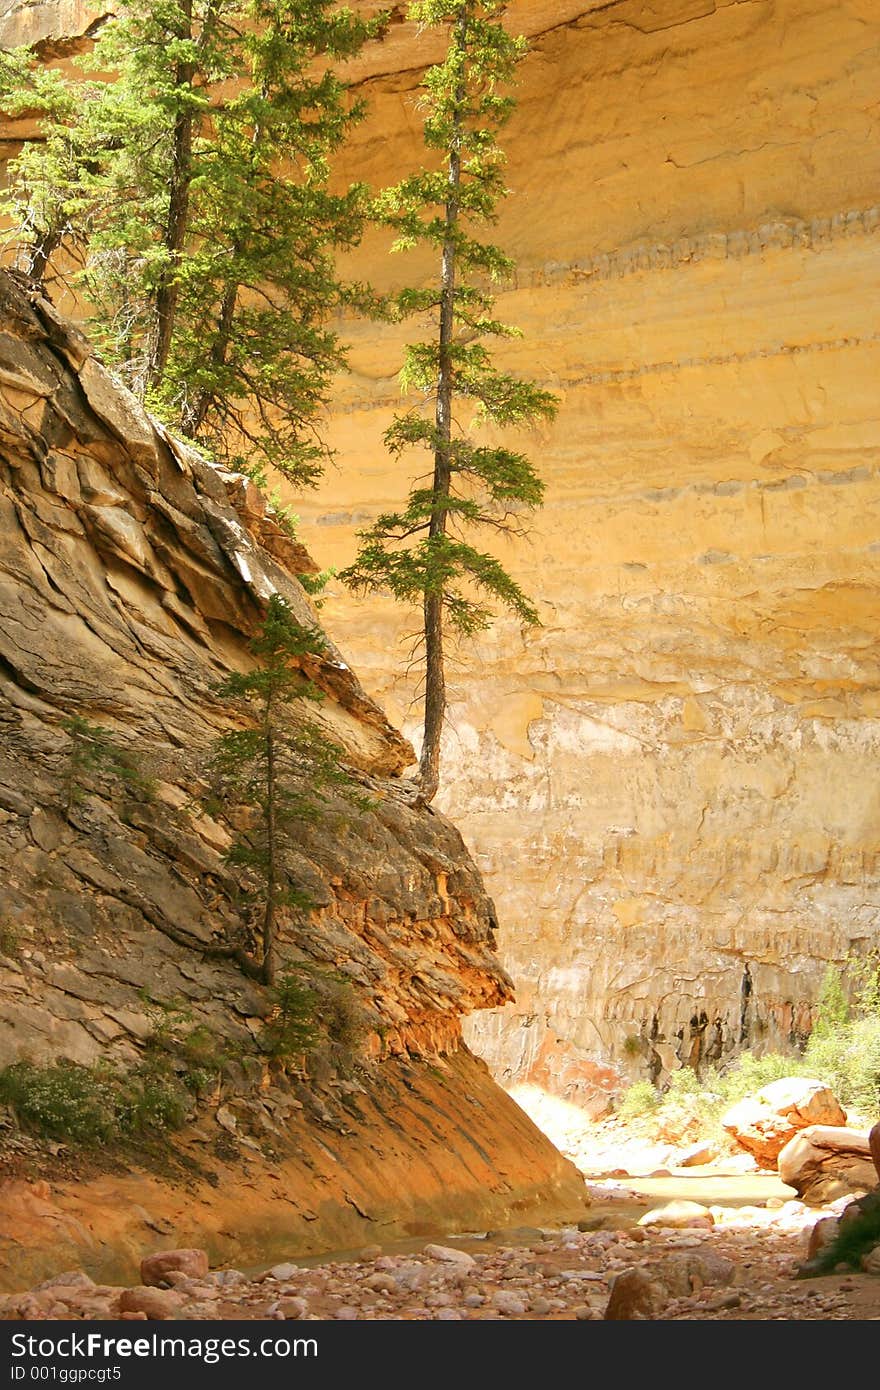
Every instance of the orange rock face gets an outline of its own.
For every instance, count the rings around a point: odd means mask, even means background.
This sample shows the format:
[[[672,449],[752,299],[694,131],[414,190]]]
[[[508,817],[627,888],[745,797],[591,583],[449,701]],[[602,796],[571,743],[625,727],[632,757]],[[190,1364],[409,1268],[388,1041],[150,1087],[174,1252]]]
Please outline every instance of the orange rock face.
[[[0,1181],[0,1291],[23,1289],[60,1270],[82,1268],[107,1283],[136,1283],[145,1255],[161,1263],[160,1245],[177,1254],[181,1246],[202,1247],[212,1264],[247,1268],[330,1250],[359,1249],[368,1244],[466,1230],[500,1229],[524,1223],[557,1224],[587,1216],[589,1204],[584,1180],[492,1079],[486,1067],[463,1050],[437,1064],[388,1062],[379,1067],[370,1087],[347,1098],[346,1105],[320,1123],[313,1114],[293,1112],[271,1137],[275,1157],[269,1162],[254,1149],[225,1147],[218,1157],[218,1130],[208,1121],[169,1141],[168,1160],[181,1159],[180,1176],[140,1170],[32,1183],[15,1177]],[[134,1302],[130,1311],[147,1311],[144,1302]]]
[[[525,333],[505,349],[507,364],[559,393],[557,424],[521,444],[541,460],[549,492],[528,544],[505,547],[501,556],[537,601],[543,626],[529,631],[505,621],[455,660],[441,804],[464,830],[499,908],[502,959],[517,983],[517,1002],[469,1022],[469,1036],[504,1079],[541,1078],[569,1095],[589,1088],[597,1063],[661,1079],[683,1062],[722,1061],[741,1047],[784,1048],[806,1035],[826,962],[843,960],[852,943],[876,940],[880,863],[874,778],[880,709],[876,632],[880,615],[876,406],[878,253],[876,57],[880,31],[876,0],[789,0],[747,5],[710,0],[514,0],[509,16],[532,40],[507,136],[509,197],[495,234],[520,267],[498,310]],[[358,530],[406,491],[381,439],[398,400],[403,331],[349,323],[352,374],[339,382],[331,426],[340,464],[316,495],[295,499],[305,537],[320,566],[350,562]],[[380,187],[419,162],[417,71],[437,53],[413,25],[398,21],[350,72],[371,107],[346,169]],[[418,621],[383,597],[360,601],[332,585],[321,616],[394,722],[417,735],[419,698],[404,639]],[[379,233],[369,238],[353,268],[383,287],[427,276],[429,263],[391,258]],[[84,32],[86,6],[11,6],[32,37]]]
[[[737,1103],[722,1118],[723,1128],[765,1168],[775,1168],[782,1150],[796,1134],[810,1126],[841,1127],[846,1125],[846,1114],[831,1090],[821,1081],[794,1077],[777,1080]]]
[[[508,365],[560,394],[556,424],[521,442],[541,463],[549,491],[528,543],[507,545],[500,555],[537,601],[543,626],[527,631],[507,621],[456,656],[441,803],[465,830],[499,908],[501,955],[517,984],[517,1004],[471,1021],[468,1034],[502,1077],[525,1078],[554,1050],[557,1088],[572,1092],[571,1071],[613,1061],[631,1076],[664,1076],[684,1061],[723,1060],[742,1047],[783,1049],[806,1036],[826,961],[842,961],[853,941],[876,940],[880,869],[874,766],[880,713],[876,635],[880,612],[875,383],[880,355],[873,312],[880,281],[876,64],[880,16],[871,0],[781,0],[772,6],[632,0],[599,7],[520,4],[510,12],[533,37],[506,140],[510,190],[496,236],[518,261],[517,283],[499,297],[500,315],[525,330],[506,350]],[[304,533],[322,565],[350,561],[358,528],[403,497],[401,476],[380,442],[395,405],[403,332],[350,325],[353,375],[340,382],[332,428],[341,466],[316,496],[297,501]],[[358,601],[335,585],[322,613],[382,705],[417,739],[419,708],[415,676],[406,675],[403,636],[418,625],[386,598]],[[418,161],[413,31],[394,29],[395,73],[364,81],[373,112],[348,167],[378,185]],[[390,257],[377,234],[357,264],[382,285],[428,273],[428,264]]]

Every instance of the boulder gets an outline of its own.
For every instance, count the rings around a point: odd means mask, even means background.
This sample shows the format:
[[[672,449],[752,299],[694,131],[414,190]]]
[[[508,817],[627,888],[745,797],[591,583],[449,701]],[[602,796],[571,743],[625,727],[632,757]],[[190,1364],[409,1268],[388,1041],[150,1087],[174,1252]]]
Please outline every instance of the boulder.
[[[642,1227],[651,1226],[678,1229],[700,1228],[705,1229],[714,1227],[715,1219],[710,1209],[696,1202],[685,1200],[674,1200],[659,1208],[652,1208],[639,1219],[638,1226]]]
[[[811,1125],[795,1134],[785,1145],[778,1155],[778,1171],[782,1181],[794,1188],[802,1200],[812,1206],[820,1206],[844,1195],[870,1191],[877,1183],[877,1175],[870,1151],[868,1134],[842,1126]]]
[[[691,1167],[708,1165],[714,1162],[718,1157],[718,1148],[711,1140],[701,1140],[680,1151],[674,1158],[674,1166],[679,1167]]]
[[[800,1131],[811,1126],[846,1126],[846,1114],[829,1087],[817,1078],[788,1077],[769,1084],[736,1104],[722,1118],[722,1127],[766,1169],[775,1169],[780,1151]]]
[[[181,1274],[193,1279],[203,1278],[209,1273],[209,1262],[207,1252],[201,1249],[183,1248],[167,1251],[157,1252],[144,1258],[141,1262],[140,1269],[141,1280],[144,1285],[159,1286],[173,1282],[168,1278],[171,1273]]]
[[[818,1220],[809,1232],[807,1251],[808,1262],[814,1260],[824,1251],[828,1249],[837,1236],[838,1226],[838,1221],[836,1217],[830,1216]]]
[[[133,1287],[123,1291],[119,1298],[118,1309],[119,1315],[132,1314],[140,1315],[149,1320],[166,1320],[175,1318],[183,1305],[184,1297],[175,1291],[149,1287]]]
[[[671,1298],[686,1298],[708,1286],[726,1287],[733,1283],[736,1273],[735,1262],[716,1252],[707,1249],[705,1252],[690,1251],[673,1254],[665,1258],[652,1268],[652,1279],[662,1285]]]
[[[436,1260],[464,1267],[474,1266],[476,1262],[473,1256],[466,1252],[452,1247],[448,1247],[438,1244],[427,1244],[424,1249],[425,1255]]]
[[[644,1269],[634,1268],[622,1272],[614,1280],[611,1287],[609,1300],[604,1315],[604,1320],[655,1320],[659,1318],[668,1300],[667,1292],[660,1283],[652,1280]]]
[[[877,1245],[862,1256],[860,1267],[863,1272],[873,1275],[880,1275],[880,1245]]]
[[[298,1297],[294,1297],[280,1301],[277,1305],[276,1312],[282,1320],[299,1320],[307,1317],[309,1305],[305,1299]]]

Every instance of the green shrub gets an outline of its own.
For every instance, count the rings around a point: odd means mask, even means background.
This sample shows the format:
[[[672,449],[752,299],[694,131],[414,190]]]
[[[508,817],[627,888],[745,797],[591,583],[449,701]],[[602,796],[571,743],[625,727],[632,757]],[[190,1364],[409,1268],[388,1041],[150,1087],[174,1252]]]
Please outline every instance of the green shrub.
[[[19,929],[7,920],[2,920],[0,924],[0,956],[4,956],[9,960],[16,960],[20,957],[21,945],[21,935]]]
[[[805,1059],[809,1071],[828,1083],[842,1104],[868,1116],[875,1116],[880,1110],[880,1014],[856,1019],[831,1031],[812,1035],[806,1048]]]
[[[303,963],[281,976],[274,990],[274,1008],[262,1031],[261,1044],[266,1056],[277,1062],[303,1064],[312,1071],[319,1063],[324,1071],[346,1073],[357,1063],[366,1030],[366,1017],[350,981],[335,971]]]
[[[116,1133],[114,1091],[104,1076],[93,1069],[66,1062],[40,1067],[27,1062],[18,1062],[0,1071],[0,1100],[12,1106],[23,1126],[47,1137],[79,1143],[98,1143],[110,1141]]]
[[[328,972],[316,980],[316,991],[319,999],[318,1010],[321,1025],[329,1043],[333,1045],[339,1059],[349,1064],[354,1060],[362,1045],[366,1029],[365,1015],[350,981],[334,972]]]
[[[855,1013],[862,1018],[874,1015],[880,1016],[880,949],[875,949],[862,956],[852,954],[848,957],[847,968],[855,995]]]
[[[829,967],[823,982],[817,1018],[805,1051],[804,1061],[808,1070],[828,1083],[842,1104],[871,1117],[880,1110],[880,952],[874,950],[863,956],[849,955],[843,974]]]
[[[62,721],[61,727],[70,739],[63,782],[64,815],[69,822],[75,806],[82,801],[87,790],[93,787],[96,779],[107,778],[117,788],[121,788],[125,796],[136,801],[149,801],[155,793],[155,780],[146,773],[135,750],[121,745],[107,728],[91,723],[79,715],[73,715]]]
[[[304,977],[305,971],[288,971],[280,977],[273,991],[274,1007],[261,1033],[261,1045],[266,1055],[272,1060],[283,1063],[300,1061],[318,1040],[319,1033],[315,1012],[318,996]]]
[[[0,1070],[0,1101],[12,1106],[22,1127],[45,1137],[80,1145],[111,1144],[132,1136],[148,1135],[160,1130],[179,1128],[186,1116],[185,1091],[170,1071],[145,1062],[129,1070],[105,1066],[89,1067],[63,1060],[43,1067],[23,1060]]]
[[[656,1112],[662,1101],[662,1094],[648,1081],[638,1081],[626,1089],[621,1098],[616,1112],[620,1118],[626,1121],[638,1118]]]
[[[175,1130],[181,1127],[187,1117],[188,1105],[186,1093],[181,1083],[170,1070],[162,1069],[148,1062],[140,1064],[127,1073],[116,1073],[116,1116],[119,1133],[127,1135],[147,1135],[158,1130]]]
[[[717,1077],[718,1088],[727,1107],[773,1082],[794,1075],[807,1075],[809,1071],[802,1058],[773,1053],[757,1056],[749,1051],[740,1054],[735,1063]]]
[[[850,1021],[850,1006],[845,993],[841,972],[829,963],[826,969],[819,995],[817,1014],[812,1030],[811,1037],[823,1036],[843,1027]]]
[[[182,1084],[190,1091],[197,1094],[209,1088],[212,1082],[226,1073],[237,1049],[227,1040],[220,1042],[205,1023],[191,1026],[193,1016],[191,1008],[176,1001],[158,1001],[141,994],[154,1020],[154,1029],[146,1043],[147,1055],[157,1059],[152,1064],[167,1071],[171,1067],[179,1073]]]

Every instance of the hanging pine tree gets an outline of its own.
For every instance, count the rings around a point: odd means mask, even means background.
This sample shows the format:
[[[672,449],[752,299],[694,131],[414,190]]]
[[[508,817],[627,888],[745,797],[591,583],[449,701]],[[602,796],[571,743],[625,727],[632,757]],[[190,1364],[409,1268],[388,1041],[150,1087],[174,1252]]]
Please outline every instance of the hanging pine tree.
[[[466,637],[487,628],[498,603],[531,625],[538,620],[533,605],[496,557],[475,547],[469,537],[474,527],[519,532],[521,512],[541,504],[544,487],[530,459],[515,450],[480,442],[480,426],[519,427],[554,417],[557,402],[551,393],[495,367],[485,340],[514,337],[517,331],[495,318],[492,284],[510,278],[513,263],[497,245],[478,239],[473,230],[495,221],[497,205],[506,194],[503,153],[495,138],[515,106],[507,89],[526,48],[525,40],[510,35],[501,22],[506,5],[489,0],[422,0],[409,6],[408,16],[423,26],[443,26],[448,36],[445,59],[428,70],[423,80],[424,144],[441,156],[440,166],[422,171],[383,192],[376,202],[375,215],[397,233],[396,251],[427,244],[438,256],[438,275],[433,285],[401,291],[393,300],[397,316],[428,322],[431,335],[407,348],[401,384],[429,401],[428,413],[417,407],[397,415],[384,440],[395,459],[411,448],[429,452],[434,467],[429,480],[417,477],[401,510],[381,515],[361,535],[360,553],[341,577],[357,590],[385,590],[407,604],[420,604],[423,618],[425,692],[420,777],[421,796],[430,802],[439,786],[440,742],[446,709],[445,642],[447,627]]]

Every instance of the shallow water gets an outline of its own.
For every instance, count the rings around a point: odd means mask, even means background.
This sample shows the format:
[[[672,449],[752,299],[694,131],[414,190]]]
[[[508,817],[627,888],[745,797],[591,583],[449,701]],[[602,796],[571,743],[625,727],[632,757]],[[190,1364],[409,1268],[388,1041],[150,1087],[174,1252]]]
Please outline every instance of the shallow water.
[[[796,1197],[796,1192],[771,1173],[725,1175],[697,1169],[683,1169],[665,1176],[629,1177],[611,1181],[597,1177],[587,1178],[594,1191],[590,1214],[586,1219],[590,1229],[626,1229],[637,1224],[646,1211],[674,1200],[689,1200],[708,1206],[735,1208],[764,1205],[768,1201],[787,1201]],[[502,1230],[438,1234],[385,1242],[376,1239],[365,1246],[292,1257],[284,1262],[304,1268],[360,1261],[366,1248],[393,1256],[418,1254],[429,1244],[443,1244],[475,1254],[490,1248],[530,1245],[546,1236],[551,1237],[568,1228],[519,1226]],[[270,1264],[261,1264],[244,1270],[251,1275],[258,1275],[282,1261],[276,1259]],[[606,1200],[602,1190],[606,1182],[609,1195]]]

